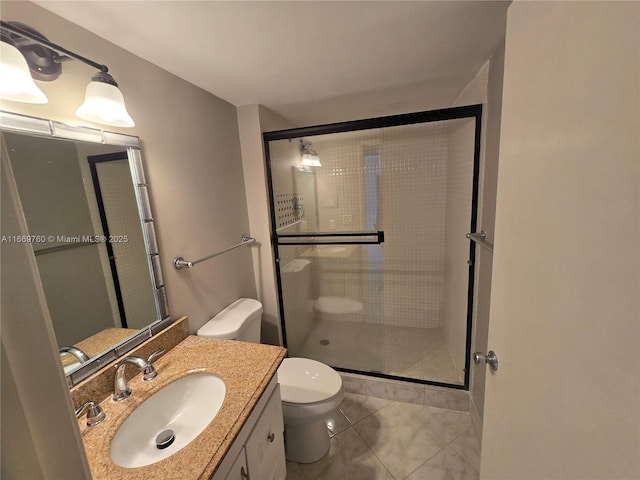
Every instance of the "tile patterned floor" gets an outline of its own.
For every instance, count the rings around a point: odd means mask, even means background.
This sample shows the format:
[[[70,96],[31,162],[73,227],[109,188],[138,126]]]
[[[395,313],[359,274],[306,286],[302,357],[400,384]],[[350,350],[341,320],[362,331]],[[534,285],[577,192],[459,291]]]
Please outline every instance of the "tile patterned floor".
[[[480,445],[475,436],[468,413],[347,393],[339,408],[326,418],[331,440],[330,451],[319,461],[309,464],[287,463],[287,480],[475,480],[479,479]]]
[[[424,379],[462,385],[464,379],[462,370],[457,370],[446,343],[441,329],[418,328],[355,322],[322,320],[316,323],[300,346],[289,345],[290,355],[316,359],[331,366],[363,371],[374,371],[411,378]]]

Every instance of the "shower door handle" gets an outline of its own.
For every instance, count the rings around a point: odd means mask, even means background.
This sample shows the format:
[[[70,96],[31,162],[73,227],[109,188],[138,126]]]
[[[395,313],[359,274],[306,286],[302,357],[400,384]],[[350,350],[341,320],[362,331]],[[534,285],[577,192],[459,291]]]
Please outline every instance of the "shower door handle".
[[[486,364],[490,366],[493,371],[498,371],[498,360],[497,356],[494,351],[490,350],[486,355],[480,352],[474,352],[473,356],[474,362],[476,365],[480,364],[483,359]]]

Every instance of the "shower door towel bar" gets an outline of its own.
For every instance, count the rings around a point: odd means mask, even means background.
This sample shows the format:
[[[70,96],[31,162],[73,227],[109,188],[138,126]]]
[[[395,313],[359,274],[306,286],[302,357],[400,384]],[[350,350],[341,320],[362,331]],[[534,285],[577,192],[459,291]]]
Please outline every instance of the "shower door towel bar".
[[[486,241],[486,232],[482,231],[474,233],[467,233],[465,237],[475,242],[479,245],[492,252],[494,247],[492,243]]]
[[[380,244],[384,243],[384,231],[376,231],[372,232],[320,232],[300,234],[285,234],[276,236],[279,245],[365,245]],[[346,240],[340,241],[339,237],[375,237],[368,240]],[[290,241],[287,239],[295,239],[297,238],[307,238],[311,240],[315,240],[323,238],[329,238],[329,241]]]
[[[180,270],[184,268],[191,268],[200,263],[206,261],[215,257],[223,254],[235,249],[239,247],[252,244],[256,242],[255,238],[246,235],[242,235],[240,243],[215,253],[203,258],[193,261],[184,260],[184,257],[176,257],[173,262],[175,269]]]

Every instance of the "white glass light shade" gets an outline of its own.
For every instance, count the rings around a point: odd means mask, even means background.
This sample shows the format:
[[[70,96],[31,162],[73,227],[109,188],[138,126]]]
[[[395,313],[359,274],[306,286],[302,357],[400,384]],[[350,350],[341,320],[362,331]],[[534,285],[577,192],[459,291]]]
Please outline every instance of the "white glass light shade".
[[[26,103],[43,104],[48,102],[46,95],[38,88],[30,74],[28,65],[24,57],[17,48],[3,40],[0,44],[0,98],[4,100],[11,100]]]
[[[320,167],[322,166],[318,155],[317,154],[306,152],[308,153],[303,153],[301,159],[301,165],[305,166]]]
[[[128,113],[124,101],[123,95],[117,87],[108,83],[96,81],[92,81],[87,85],[84,103],[76,110],[76,116],[92,122],[121,127],[133,127],[135,123]]]

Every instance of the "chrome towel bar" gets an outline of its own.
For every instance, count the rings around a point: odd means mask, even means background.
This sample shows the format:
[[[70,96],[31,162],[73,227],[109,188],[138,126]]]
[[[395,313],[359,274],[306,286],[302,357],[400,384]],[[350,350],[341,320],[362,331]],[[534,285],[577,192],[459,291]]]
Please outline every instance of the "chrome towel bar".
[[[256,242],[255,238],[251,237],[247,235],[242,235],[240,243],[215,253],[203,258],[194,261],[190,261],[186,260],[182,257],[178,257],[174,258],[173,263],[175,269],[180,270],[184,268],[191,268],[200,263],[206,261],[222,254],[226,253],[239,247],[252,244]]]
[[[494,247],[492,243],[486,241],[486,232],[482,231],[474,233],[467,233],[465,237],[475,242],[479,245],[492,252]]]

